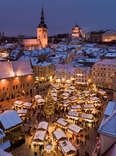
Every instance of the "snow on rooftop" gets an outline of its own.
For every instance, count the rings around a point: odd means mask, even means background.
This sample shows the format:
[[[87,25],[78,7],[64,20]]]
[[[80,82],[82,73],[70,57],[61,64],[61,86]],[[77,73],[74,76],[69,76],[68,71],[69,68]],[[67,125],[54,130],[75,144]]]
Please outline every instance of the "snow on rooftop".
[[[12,61],[10,62],[8,61],[4,61],[0,62],[0,66],[3,68],[0,68],[0,79],[13,77],[15,76],[19,76],[33,74],[33,73],[30,62],[29,60],[25,61],[25,60],[22,61],[20,60],[16,61]]]
[[[100,60],[94,64],[94,67],[98,66],[97,67],[109,68],[111,65],[113,69],[113,66],[115,69],[116,62],[116,58],[114,59],[106,59]]]
[[[1,128],[0,129],[0,138],[1,140],[4,136],[5,138],[5,134]]]
[[[114,110],[113,113],[106,118],[105,116],[102,121],[98,130],[98,132],[103,133],[104,133],[109,136],[116,137],[116,110]]]
[[[68,123],[64,118],[59,118],[56,122],[61,125],[65,127]]]
[[[89,119],[92,120],[93,119],[93,115],[91,114],[82,113],[81,116],[81,117],[85,119]]]
[[[20,114],[27,114],[27,110],[25,109],[23,110],[18,110],[17,113]]]
[[[114,101],[109,101],[104,113],[104,115],[110,116],[113,112],[115,109],[116,111],[116,102]]]
[[[30,108],[32,105],[32,103],[26,102],[24,102],[23,106],[26,107]]]
[[[59,140],[63,138],[66,138],[66,136],[64,132],[62,130],[58,129],[52,133],[54,134],[54,135],[57,140]]]
[[[82,128],[74,124],[70,124],[68,128],[70,128],[68,129],[77,134],[84,128]]]
[[[70,152],[76,153],[76,149],[72,144],[72,143],[66,140],[62,141],[60,141],[59,144],[64,155],[69,153]]]
[[[74,117],[78,117],[79,115],[79,113],[78,112],[70,111],[69,110],[68,115]]]
[[[8,110],[8,111],[3,112],[5,113],[0,114],[0,121],[4,128],[6,130],[10,128],[15,127],[17,125],[22,123],[22,120],[21,119],[16,112],[17,111],[12,110]]]
[[[79,105],[73,105],[72,104],[71,109],[81,109],[81,106]]]
[[[39,129],[47,130],[48,128],[48,122],[44,121],[43,121],[39,123],[38,128]]]
[[[46,135],[46,131],[39,130],[37,131],[36,132],[34,136],[33,140],[39,140],[44,141]]]

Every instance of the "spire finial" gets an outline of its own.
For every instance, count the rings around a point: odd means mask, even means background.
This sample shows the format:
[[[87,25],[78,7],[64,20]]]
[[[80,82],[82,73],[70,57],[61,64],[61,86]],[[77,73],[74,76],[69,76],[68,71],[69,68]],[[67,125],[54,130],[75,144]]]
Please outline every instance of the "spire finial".
[[[47,28],[47,27],[44,21],[44,7],[42,7],[41,12],[41,18],[40,22],[39,27],[43,27]]]

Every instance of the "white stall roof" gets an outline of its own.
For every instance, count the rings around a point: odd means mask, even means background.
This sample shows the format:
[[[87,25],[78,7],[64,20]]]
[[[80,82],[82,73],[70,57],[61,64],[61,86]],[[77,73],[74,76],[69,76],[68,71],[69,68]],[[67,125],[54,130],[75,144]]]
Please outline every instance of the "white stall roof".
[[[23,101],[16,101],[15,100],[14,105],[18,105],[16,106],[21,105],[23,104]]]
[[[70,111],[68,113],[69,116],[78,117],[79,115],[79,113],[78,112]]]
[[[35,99],[39,99],[40,98],[41,100],[42,96],[40,95],[35,95]]]
[[[38,129],[42,129],[47,130],[48,128],[48,123],[49,122],[43,121],[39,123],[38,128]]]
[[[5,113],[0,114],[0,121],[4,128],[4,129],[8,129],[17,125],[21,123],[22,123],[22,121],[20,117],[18,115],[16,111],[12,110],[8,110],[8,111],[3,112]]]
[[[43,99],[38,99],[37,102],[40,103],[44,103],[46,101]]]
[[[63,102],[63,104],[68,105],[70,101],[69,100],[65,100],[61,102]]]
[[[64,118],[59,118],[56,122],[61,125],[65,127],[68,123]]]
[[[72,96],[71,98],[70,96],[70,100],[74,101],[78,99],[77,98],[76,96]]]
[[[52,96],[56,97],[57,95],[57,93],[52,93]]]
[[[34,136],[33,140],[39,140],[44,141],[46,135],[46,131],[39,130],[37,131],[36,132]]]
[[[85,104],[84,107],[86,109],[94,108],[94,105],[92,104]]]
[[[20,114],[26,114],[27,112],[27,110],[25,109],[23,110],[18,110],[17,113]]]
[[[94,101],[98,101],[100,99],[97,97],[91,97],[90,100]]]
[[[76,152],[76,148],[72,145],[72,143],[66,140],[64,141],[60,141],[59,144],[62,150],[63,154],[68,154],[70,152],[74,152],[75,153]]]
[[[66,92],[65,92],[61,95],[67,97],[70,95]]]
[[[58,129],[52,133],[54,134],[54,135],[57,140],[59,140],[63,138],[66,138],[66,136],[64,132],[62,130]]]
[[[81,116],[81,117],[85,119],[89,119],[92,120],[93,119],[93,115],[91,114],[82,113]]]
[[[68,128],[70,129],[68,130],[72,130],[71,131],[78,134],[80,131],[80,130],[84,129],[74,124],[70,124]]]
[[[73,90],[76,88],[73,86],[68,87]]]
[[[81,106],[79,105],[73,105],[72,104],[71,109],[81,109]]]
[[[84,91],[83,92],[83,93],[88,94],[91,92],[86,90]]]
[[[30,108],[32,105],[32,103],[26,102],[24,102],[23,106],[26,107]]]

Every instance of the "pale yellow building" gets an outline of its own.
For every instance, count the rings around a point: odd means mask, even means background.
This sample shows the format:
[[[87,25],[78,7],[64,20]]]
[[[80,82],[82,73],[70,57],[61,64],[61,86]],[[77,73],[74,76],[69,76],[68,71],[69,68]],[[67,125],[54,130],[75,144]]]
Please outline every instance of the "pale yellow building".
[[[116,59],[102,59],[104,60],[100,60],[93,65],[91,75],[92,82],[96,84],[99,87],[103,88],[114,89],[115,85],[115,81],[113,81],[113,78],[116,72]]]
[[[44,11],[42,7],[41,15],[41,19],[40,23],[37,28],[37,38],[35,39],[36,38],[32,39],[24,39],[23,42],[25,49],[29,50],[40,49],[47,47],[48,43],[48,30],[47,26],[44,21]]]

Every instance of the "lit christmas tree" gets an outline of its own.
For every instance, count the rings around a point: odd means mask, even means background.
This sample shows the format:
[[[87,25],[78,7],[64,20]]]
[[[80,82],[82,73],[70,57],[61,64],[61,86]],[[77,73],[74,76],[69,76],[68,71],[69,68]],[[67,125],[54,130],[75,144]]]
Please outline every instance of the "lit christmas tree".
[[[52,95],[51,91],[49,90],[48,94],[46,98],[45,106],[44,107],[44,112],[47,118],[49,118],[49,119],[54,116],[55,109],[55,105]]]

